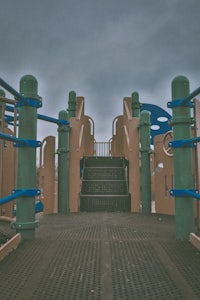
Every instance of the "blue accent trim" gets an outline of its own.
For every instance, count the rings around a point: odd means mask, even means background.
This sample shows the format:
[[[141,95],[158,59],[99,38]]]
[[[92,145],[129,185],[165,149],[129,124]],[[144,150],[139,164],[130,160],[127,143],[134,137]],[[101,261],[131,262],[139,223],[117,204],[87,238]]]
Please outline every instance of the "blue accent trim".
[[[13,122],[14,121],[14,117],[13,116],[7,115],[5,113],[4,117],[4,121],[7,123]]]
[[[169,147],[173,148],[186,147],[195,147],[197,142],[200,142],[200,137],[195,137],[197,138],[193,138],[185,140],[180,140],[170,141],[169,143]]]
[[[170,191],[170,195],[174,197],[192,197],[197,199],[200,200],[200,194],[198,194],[198,190],[190,189],[173,189],[171,190]]]
[[[36,201],[35,206],[35,211],[36,213],[41,212],[44,210],[44,206],[42,202],[40,201]]]
[[[6,105],[5,108],[6,111],[14,112],[14,107],[10,105]],[[18,111],[18,110],[17,109],[17,111]]]
[[[170,114],[160,107],[156,105],[152,104],[148,104],[144,103],[145,104],[141,104],[140,112],[141,111],[146,110],[150,112],[151,113],[150,117],[151,125],[151,144],[153,144],[153,140],[154,136],[158,135],[163,134],[173,129],[172,128],[168,123],[169,121],[172,117]],[[163,121],[162,122],[162,117],[165,120]]]

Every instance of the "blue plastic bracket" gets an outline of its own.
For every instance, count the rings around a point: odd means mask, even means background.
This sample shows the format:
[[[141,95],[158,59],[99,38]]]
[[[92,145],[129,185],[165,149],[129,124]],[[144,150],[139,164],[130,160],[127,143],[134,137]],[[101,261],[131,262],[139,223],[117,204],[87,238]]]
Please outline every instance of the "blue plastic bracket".
[[[39,147],[41,146],[41,142],[40,141],[32,140],[28,140],[17,138],[19,139],[15,142],[14,143],[14,147],[32,147],[34,148]]]
[[[170,108],[172,108],[180,106],[185,106],[194,107],[194,105],[193,101],[190,101],[199,94],[200,94],[200,87],[199,87],[191,93],[186,97],[181,99],[173,100],[172,102],[168,102],[167,106]]]
[[[15,107],[28,106],[39,108],[42,107],[42,101],[37,99],[27,98],[25,98],[25,101],[18,101],[15,103]]]
[[[17,194],[21,193],[21,196],[28,197],[30,197],[39,196],[41,193],[40,189],[14,189],[12,190],[13,194],[17,193]]]
[[[195,137],[197,138],[193,138],[185,140],[180,140],[170,141],[168,145],[170,145],[168,146],[172,148],[187,147],[195,147],[197,142],[200,142],[200,137]]]
[[[184,103],[185,99],[183,98],[181,99],[179,99],[168,102],[167,105],[168,108],[180,107],[181,106],[193,108],[194,107],[194,103],[193,101],[185,102]]]
[[[19,197],[30,197],[39,196],[41,192],[39,189],[14,189],[12,192],[12,194],[0,199],[0,205],[2,205],[9,202],[14,200],[15,199]]]
[[[200,200],[200,194],[198,194],[198,190],[190,189],[171,189],[170,191],[170,195],[173,197],[192,197],[197,199]]]

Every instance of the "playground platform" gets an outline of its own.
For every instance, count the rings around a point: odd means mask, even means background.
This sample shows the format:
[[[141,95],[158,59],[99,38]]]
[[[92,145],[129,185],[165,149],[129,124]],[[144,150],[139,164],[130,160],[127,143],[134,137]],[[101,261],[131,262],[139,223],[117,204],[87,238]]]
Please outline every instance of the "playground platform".
[[[59,300],[65,299],[69,300],[94,299],[104,300],[121,299],[143,299],[200,299],[200,252],[188,241],[176,241],[175,236],[175,230],[174,217],[154,214],[150,216],[132,213],[117,213],[94,213],[77,213],[66,215],[46,215],[40,217],[40,226],[37,230],[36,239],[24,242],[0,263],[0,299],[8,300],[42,300],[46,299]]]

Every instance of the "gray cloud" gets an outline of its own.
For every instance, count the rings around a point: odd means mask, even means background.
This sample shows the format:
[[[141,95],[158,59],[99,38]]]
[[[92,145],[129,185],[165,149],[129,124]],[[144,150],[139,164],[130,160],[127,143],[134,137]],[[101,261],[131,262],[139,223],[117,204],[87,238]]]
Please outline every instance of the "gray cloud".
[[[135,89],[139,92],[141,101],[160,105],[165,108],[171,94],[170,87],[172,79],[177,75],[182,74],[189,77],[192,89],[196,88],[199,84],[200,71],[198,62],[199,58],[200,38],[199,0],[173,0],[169,1],[157,0],[98,0],[64,0],[38,0],[32,1],[26,0],[2,0],[1,5],[0,16],[1,24],[0,28],[1,44],[0,50],[1,72],[1,77],[17,88],[21,76],[28,73],[35,75],[39,83],[39,93],[43,98],[44,105],[40,112],[56,117],[60,109],[67,108],[67,96],[70,90],[76,90],[77,94],[85,97],[86,114],[90,115],[95,121],[97,140],[110,139],[112,119],[122,112],[122,98],[130,95]],[[40,134],[56,133],[56,128],[41,123]]]

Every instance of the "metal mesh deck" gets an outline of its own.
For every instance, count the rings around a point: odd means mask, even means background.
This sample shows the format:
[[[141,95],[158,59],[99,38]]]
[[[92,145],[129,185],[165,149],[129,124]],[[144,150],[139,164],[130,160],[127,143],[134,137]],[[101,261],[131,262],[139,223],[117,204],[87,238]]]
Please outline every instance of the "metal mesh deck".
[[[176,299],[200,299],[200,253],[188,242],[176,241],[174,231],[174,218],[170,217],[157,215],[145,216],[139,214],[123,213],[102,213],[81,213],[66,215],[56,215],[46,216],[41,219],[41,225],[37,231],[37,240],[24,242],[14,251],[0,263],[0,299],[28,300],[32,299],[36,300],[87,299]]]

